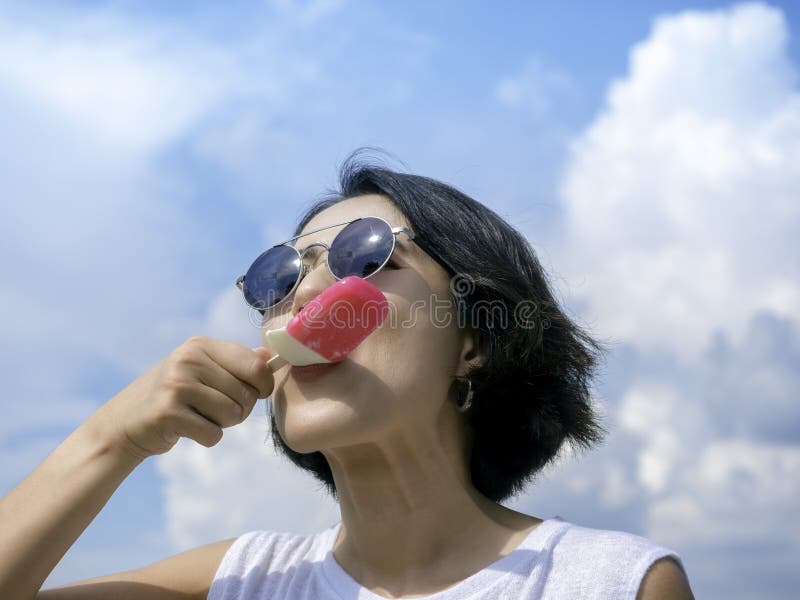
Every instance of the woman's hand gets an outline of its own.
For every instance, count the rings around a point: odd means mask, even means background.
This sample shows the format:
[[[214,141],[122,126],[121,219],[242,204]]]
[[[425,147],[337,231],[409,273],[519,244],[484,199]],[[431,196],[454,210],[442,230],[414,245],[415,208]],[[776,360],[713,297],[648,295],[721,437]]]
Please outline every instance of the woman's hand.
[[[196,335],[174,349],[167,357],[134,381],[89,417],[91,428],[115,447],[140,459],[170,451],[180,437],[188,437],[208,448],[217,444],[223,436],[222,429],[241,423],[250,413],[258,399],[270,397],[274,387],[273,373],[266,363],[272,355],[268,349],[262,347],[251,349],[240,344]]]

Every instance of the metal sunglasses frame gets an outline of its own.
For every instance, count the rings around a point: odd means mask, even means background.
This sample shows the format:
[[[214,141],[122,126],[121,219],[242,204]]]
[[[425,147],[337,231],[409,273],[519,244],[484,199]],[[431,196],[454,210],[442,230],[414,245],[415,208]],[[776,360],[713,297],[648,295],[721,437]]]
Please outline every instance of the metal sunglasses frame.
[[[301,251],[289,243],[305,236],[327,229],[343,225],[348,225],[363,219],[377,219],[386,224],[392,234],[392,247],[386,258],[380,266],[364,278],[364,280],[381,271],[392,256],[396,247],[398,233],[404,233],[452,275],[456,272],[452,267],[430,250],[430,248],[419,239],[414,232],[404,226],[393,227],[384,218],[373,216],[367,216],[319,228],[293,237],[274,245],[263,253],[259,257],[270,250],[280,246],[287,246],[295,250],[300,260],[301,271],[291,290],[279,301],[269,307],[256,307],[250,304],[244,295],[243,285],[246,278],[246,274],[240,276],[235,283],[242,293],[245,304],[259,311],[267,311],[279,305],[293,293],[307,273],[311,270],[303,260],[305,253],[314,246],[323,246],[327,251],[326,264],[329,272],[337,280],[341,279],[333,273],[330,263],[330,246],[323,242],[315,242],[305,247]],[[339,232],[330,243],[333,243],[341,232]]]

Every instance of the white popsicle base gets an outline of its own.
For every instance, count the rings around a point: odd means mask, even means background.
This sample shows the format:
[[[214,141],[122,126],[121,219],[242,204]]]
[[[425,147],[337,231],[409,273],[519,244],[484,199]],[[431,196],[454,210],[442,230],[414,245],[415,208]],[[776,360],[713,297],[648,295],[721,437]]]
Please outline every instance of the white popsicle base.
[[[295,366],[303,366],[313,364],[328,363],[332,362],[302,344],[290,335],[285,328],[271,330],[267,330],[266,335],[268,346],[288,363]],[[268,362],[272,368],[272,361],[275,357]],[[278,364],[273,370],[283,365]]]

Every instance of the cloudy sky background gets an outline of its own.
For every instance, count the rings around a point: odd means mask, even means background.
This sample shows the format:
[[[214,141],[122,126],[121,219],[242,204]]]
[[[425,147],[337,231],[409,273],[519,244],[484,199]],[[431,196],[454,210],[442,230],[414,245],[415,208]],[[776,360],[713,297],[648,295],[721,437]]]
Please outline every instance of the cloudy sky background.
[[[413,171],[452,183],[499,212],[528,236],[572,314],[615,345],[596,390],[612,433],[607,444],[584,456],[569,456],[508,505],[533,515],[644,535],[682,555],[697,598],[789,598],[800,584],[800,368],[800,95],[798,81],[800,13],[796,4],[656,1],[621,3],[511,3],[501,12],[456,2],[384,4],[340,0],[275,0],[260,3],[0,2],[0,308],[4,312],[0,373],[5,384],[0,436],[0,493],[16,485],[94,410],[187,338],[199,333],[256,346],[260,338],[233,283],[262,249],[284,238],[314,196],[335,183],[336,165],[358,145],[389,149]],[[338,520],[338,509],[311,478],[275,456],[268,439],[262,400],[250,417],[210,450],[184,439],[167,455],[147,460],[129,477],[47,580],[46,586],[141,566],[188,548],[256,529],[316,532]]]

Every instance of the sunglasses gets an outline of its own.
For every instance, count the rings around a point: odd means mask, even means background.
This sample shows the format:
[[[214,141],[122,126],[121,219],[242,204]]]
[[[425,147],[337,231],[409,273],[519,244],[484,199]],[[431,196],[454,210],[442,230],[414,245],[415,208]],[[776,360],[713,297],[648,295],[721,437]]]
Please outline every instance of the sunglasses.
[[[405,227],[393,227],[381,217],[368,216],[324,227],[293,237],[270,248],[256,258],[245,274],[236,280],[236,285],[242,292],[246,303],[263,314],[265,310],[275,306],[292,293],[310,269],[303,261],[304,254],[314,246],[321,246],[327,249],[327,266],[329,271],[337,280],[353,275],[366,279],[380,271],[390,259],[396,246],[396,235],[403,232],[424,251],[435,260],[452,276],[456,273],[449,264],[438,256],[413,232]],[[301,251],[289,243],[310,234],[341,225],[346,225],[334,238],[329,246],[322,242],[312,243]]]

